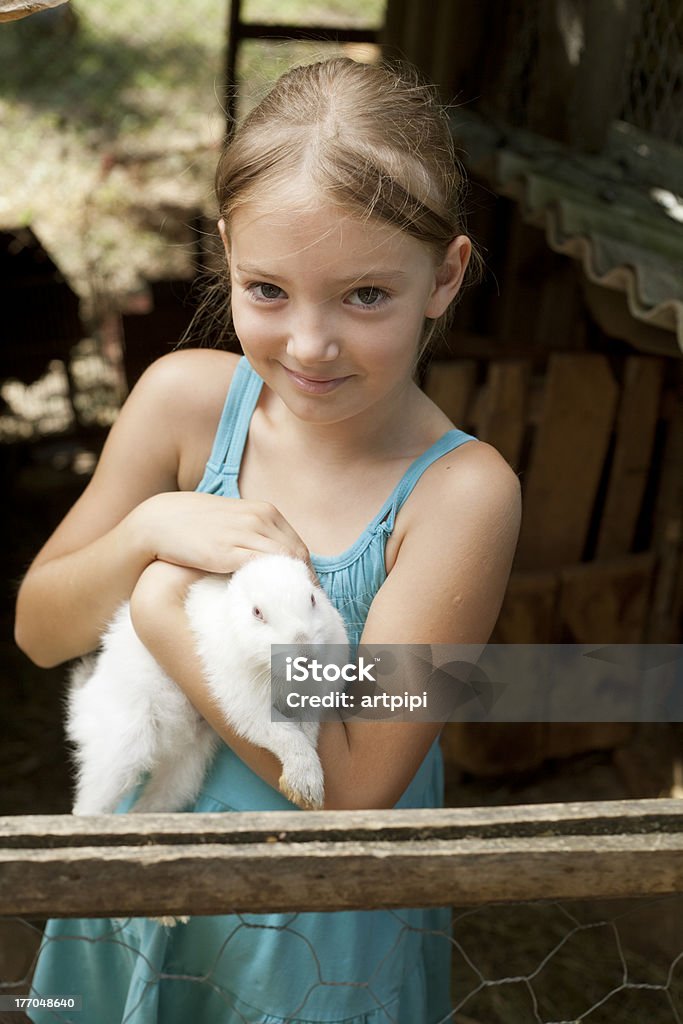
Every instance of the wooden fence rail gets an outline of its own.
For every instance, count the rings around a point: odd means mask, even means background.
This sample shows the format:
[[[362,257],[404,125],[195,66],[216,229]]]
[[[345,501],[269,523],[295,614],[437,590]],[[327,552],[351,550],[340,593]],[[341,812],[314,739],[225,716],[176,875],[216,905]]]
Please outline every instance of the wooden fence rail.
[[[556,899],[618,898],[683,893],[683,801],[674,799],[479,808],[332,812],[123,815],[82,818],[67,816],[17,816],[0,818],[0,914],[25,917],[113,917],[389,908],[451,904],[459,905]]]

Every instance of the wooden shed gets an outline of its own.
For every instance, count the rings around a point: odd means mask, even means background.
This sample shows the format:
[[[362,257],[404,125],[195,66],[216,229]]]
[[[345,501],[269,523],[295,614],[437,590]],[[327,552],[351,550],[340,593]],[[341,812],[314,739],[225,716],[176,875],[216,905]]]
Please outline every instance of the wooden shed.
[[[388,0],[384,50],[417,63],[451,105],[454,136],[470,179],[468,229],[485,252],[487,280],[462,298],[452,333],[425,368],[424,387],[456,424],[498,447],[519,475],[523,493],[523,525],[510,583],[492,643],[675,643],[680,641],[683,605],[683,209],[679,194],[683,171],[680,65],[661,43],[667,32],[682,32],[680,8],[668,3],[577,4],[443,0],[427,8],[402,0]],[[532,767],[545,758],[622,743],[631,733],[630,725],[449,725],[444,738],[452,760],[476,772],[489,773]]]

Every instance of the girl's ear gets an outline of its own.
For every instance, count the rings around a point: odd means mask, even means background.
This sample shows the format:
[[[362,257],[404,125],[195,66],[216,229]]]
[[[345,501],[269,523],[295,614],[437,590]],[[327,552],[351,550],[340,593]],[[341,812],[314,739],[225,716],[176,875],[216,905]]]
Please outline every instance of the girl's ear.
[[[459,235],[449,244],[445,259],[435,272],[435,284],[425,311],[425,317],[432,319],[438,319],[446,310],[457,294],[461,286],[470,257],[472,249],[470,239],[464,235]]]
[[[219,233],[223,244],[228,262],[230,257],[230,242],[224,218],[219,218],[218,225]]]

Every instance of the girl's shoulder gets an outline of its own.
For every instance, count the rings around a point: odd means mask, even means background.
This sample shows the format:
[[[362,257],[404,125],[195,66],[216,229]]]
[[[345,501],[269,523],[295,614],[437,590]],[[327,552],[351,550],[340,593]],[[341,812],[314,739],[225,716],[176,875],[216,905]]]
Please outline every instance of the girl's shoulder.
[[[500,489],[511,492],[513,496],[519,489],[519,479],[509,463],[494,446],[469,434],[467,439],[461,438],[455,447],[436,458],[423,473],[415,490],[416,500],[413,505],[421,504],[421,513],[436,503],[442,506],[450,500],[456,504],[460,504],[464,496],[485,495]],[[436,441],[452,433],[457,427],[433,401],[422,394],[424,400],[425,420],[429,425],[428,440]]]
[[[187,348],[174,351],[158,359],[148,367],[136,385],[136,390],[142,387],[163,392],[176,392],[183,401],[202,401],[219,396],[222,390],[225,398],[225,386],[229,384],[233,374],[241,358],[238,354],[217,349],[201,348]]]
[[[130,395],[149,412],[151,425],[159,433],[175,441],[178,458],[178,484],[182,490],[192,490],[201,478],[213,441],[234,373],[241,357],[237,354],[219,349],[179,349],[162,357],[148,367]]]
[[[159,358],[147,368],[135,386],[130,397],[166,409],[169,416],[195,415],[202,412],[210,414],[218,406],[221,410],[233,376],[241,356],[219,349],[178,349]]]
[[[521,514],[521,491],[519,478],[507,461],[492,445],[474,438],[440,456],[423,472],[412,493],[398,515],[393,540],[397,552],[408,539],[431,544],[434,536],[443,536],[444,532],[451,532],[466,521],[485,523],[492,513],[491,523],[495,531],[495,520],[518,519]]]
[[[422,504],[427,508],[436,500],[439,505],[453,508],[462,507],[463,502],[472,503],[479,501],[495,500],[498,495],[508,496],[512,501],[516,501],[520,491],[520,482],[518,476],[500,452],[488,443],[474,437],[438,458],[425,472],[416,491]]]

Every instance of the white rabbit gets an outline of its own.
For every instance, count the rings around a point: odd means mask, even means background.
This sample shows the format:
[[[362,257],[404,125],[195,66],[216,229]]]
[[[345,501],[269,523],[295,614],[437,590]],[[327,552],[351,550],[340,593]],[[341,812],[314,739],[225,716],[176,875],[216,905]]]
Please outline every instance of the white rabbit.
[[[316,749],[319,727],[318,722],[271,721],[271,706],[278,703],[277,679],[271,694],[271,644],[336,644],[348,649],[344,621],[321,588],[313,584],[303,561],[280,555],[255,558],[231,576],[206,576],[189,587],[186,606],[197,649],[213,699],[236,732],[272,752],[283,762],[279,788],[291,801],[309,809],[323,806],[324,778]],[[143,812],[180,810],[195,800],[219,739],[161,668],[134,633],[127,602],[118,611],[104,635],[100,654],[82,660],[74,669],[67,702],[67,737],[74,743],[78,774],[74,815],[109,813],[147,771],[149,780],[132,810]]]

